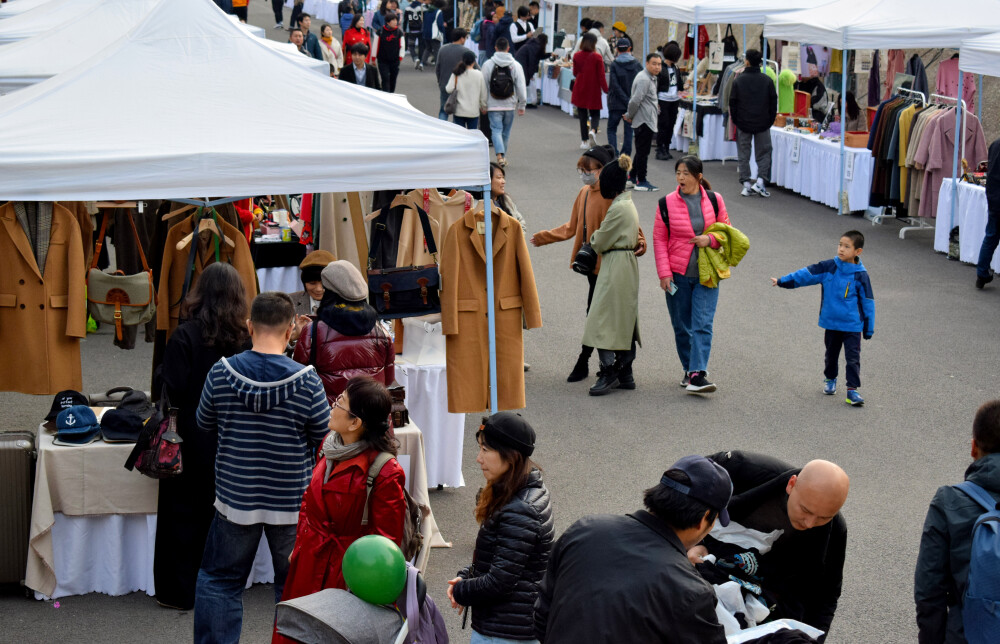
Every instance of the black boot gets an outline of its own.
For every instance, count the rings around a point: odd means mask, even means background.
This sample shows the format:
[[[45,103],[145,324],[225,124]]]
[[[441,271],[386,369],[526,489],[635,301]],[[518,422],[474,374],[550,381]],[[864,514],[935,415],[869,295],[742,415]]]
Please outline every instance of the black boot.
[[[576,382],[581,381],[587,378],[589,374],[589,360],[594,349],[585,346],[581,352],[573,369],[567,379],[567,382]]]
[[[619,382],[616,388],[627,390],[635,390],[636,386],[634,378],[631,363],[627,366],[622,366],[616,361],[615,366],[618,370],[619,375],[618,378]]]
[[[619,377],[618,370],[615,364],[603,365],[598,373],[598,381],[590,388],[589,393],[592,396],[599,396],[608,394],[619,385]]]

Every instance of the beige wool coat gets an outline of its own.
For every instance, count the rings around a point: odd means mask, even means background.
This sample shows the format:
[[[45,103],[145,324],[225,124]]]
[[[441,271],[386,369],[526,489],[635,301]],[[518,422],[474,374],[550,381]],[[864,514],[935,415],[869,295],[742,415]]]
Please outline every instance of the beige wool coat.
[[[442,330],[446,338],[448,408],[451,413],[481,412],[489,408],[489,353],[485,237],[477,231],[477,224],[483,221],[483,210],[468,212],[451,226],[446,236],[440,269],[441,277]],[[540,328],[542,324],[539,299],[524,234],[517,221],[495,207],[492,211],[498,390],[498,410],[525,408],[522,328]]]

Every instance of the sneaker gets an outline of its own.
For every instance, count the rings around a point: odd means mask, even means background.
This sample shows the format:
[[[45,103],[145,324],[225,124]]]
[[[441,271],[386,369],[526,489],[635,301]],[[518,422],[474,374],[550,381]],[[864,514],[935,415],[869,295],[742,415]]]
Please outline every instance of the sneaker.
[[[716,391],[717,387],[707,379],[707,371],[699,371],[690,374],[690,381],[686,388],[687,391],[691,393],[710,393]]]
[[[654,192],[660,189],[647,181],[643,181],[636,184],[634,190],[638,191],[649,192]]]
[[[751,197],[756,196],[756,192],[751,189],[752,188],[744,187],[741,192],[740,195],[743,197]]]
[[[864,400],[856,389],[849,389],[847,393],[846,403],[852,406],[864,406]]]
[[[766,198],[770,197],[770,193],[766,190],[765,186],[760,183],[755,183],[751,186],[751,190],[760,196]]]
[[[279,22],[275,25],[274,29],[279,29],[283,30],[284,28],[283,23]]]
[[[589,137],[588,141],[589,147],[596,147],[599,145],[596,137],[597,133],[594,129],[589,132]]]
[[[691,378],[689,373],[685,372],[684,376],[680,382],[680,386],[686,388],[690,383]]]
[[[631,179],[628,179],[626,183],[626,189],[627,191],[632,190],[634,190],[636,186],[635,182]]]
[[[985,286],[987,284],[993,281],[993,276],[992,274],[985,278],[977,276],[976,280],[975,285],[977,289],[982,290]]]
[[[824,380],[824,384],[823,393],[826,395],[834,395],[836,392],[836,385],[837,383],[836,378],[830,379],[829,378]]]
[[[580,149],[583,150],[589,150],[591,147],[595,147],[588,141],[582,141],[580,145]]]

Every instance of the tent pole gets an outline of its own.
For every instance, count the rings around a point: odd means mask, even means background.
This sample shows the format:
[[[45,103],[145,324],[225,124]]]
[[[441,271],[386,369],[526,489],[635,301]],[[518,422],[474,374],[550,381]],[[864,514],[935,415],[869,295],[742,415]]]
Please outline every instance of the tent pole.
[[[846,46],[842,50],[842,76],[840,104],[840,123],[841,127],[840,144],[840,178],[838,200],[838,213],[841,215],[848,215],[849,209],[845,204],[845,196],[846,190],[845,175],[846,171],[845,166],[846,161],[845,152],[846,120],[846,103],[848,52]]]
[[[494,414],[498,412],[497,391],[497,374],[495,312],[495,298],[492,219],[491,210],[491,184],[483,186],[485,238],[487,294],[488,304],[487,308],[488,324],[489,354],[489,378],[490,386],[489,391],[490,413]]]
[[[965,138],[964,125],[964,114],[963,87],[964,73],[960,71],[958,75],[958,82],[955,127],[954,131],[956,136],[955,141],[953,155],[952,190],[952,197],[950,213],[950,223],[949,231],[955,227],[958,195],[959,161],[959,143],[960,139],[964,143]],[[982,97],[979,98],[981,103]]]
[[[545,11],[545,7],[547,3],[547,0],[540,0],[540,8],[539,23],[541,31],[544,35],[546,32]],[[480,6],[482,6],[482,2],[485,0],[480,0]],[[541,53],[544,55],[544,51]]]
[[[644,57],[649,54],[649,18],[644,16],[644,32],[643,53]]]
[[[611,15],[612,22],[615,22],[616,18],[616,8],[614,7],[612,7],[612,17]]]
[[[583,34],[581,30],[580,24],[582,20],[582,5],[578,6],[577,25],[577,41],[573,44],[578,45],[579,41]],[[574,47],[578,50],[579,48],[578,46]]]
[[[745,23],[743,26],[743,30],[742,49],[744,57],[746,53],[747,31],[747,27]],[[766,67],[766,62],[765,65]]]
[[[692,148],[698,151],[700,157],[700,150],[697,131],[697,102],[698,66],[699,40],[699,26],[696,21],[693,26],[694,35],[693,56],[694,60],[692,74],[693,78],[692,91],[692,124],[691,140],[689,144],[689,154],[695,154],[691,152]]]

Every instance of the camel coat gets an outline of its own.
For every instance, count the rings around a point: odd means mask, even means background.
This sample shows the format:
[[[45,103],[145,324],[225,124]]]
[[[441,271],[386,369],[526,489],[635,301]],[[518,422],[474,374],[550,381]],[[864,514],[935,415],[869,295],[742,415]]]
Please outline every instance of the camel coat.
[[[489,408],[489,350],[487,310],[486,258],[484,236],[477,232],[477,223],[483,221],[483,211],[468,212],[449,229],[445,241],[441,267],[442,330],[446,338],[448,408],[451,413],[481,412]],[[498,393],[498,410],[525,408],[522,328],[538,328],[542,326],[539,301],[524,233],[517,221],[502,211],[493,208],[493,236]]]
[[[18,221],[12,202],[0,206],[0,338],[0,350],[4,368],[0,370],[0,390],[49,396],[65,389],[82,390],[80,341],[86,334],[85,264],[79,224],[71,211],[57,203],[53,204],[50,238],[44,276],[40,273],[27,235]]]
[[[194,214],[174,226],[169,230],[164,248],[158,288],[157,311],[157,330],[167,331],[167,340],[179,323],[180,308],[190,245],[181,250],[176,249],[177,242],[194,230]],[[258,293],[255,269],[246,239],[242,232],[220,218],[218,223],[225,237],[234,241],[235,248],[220,241],[220,260],[231,264],[239,273],[246,290],[248,315],[253,299]],[[196,257],[189,290],[194,287],[202,271],[215,261],[214,245],[209,245],[208,249],[200,248]]]

